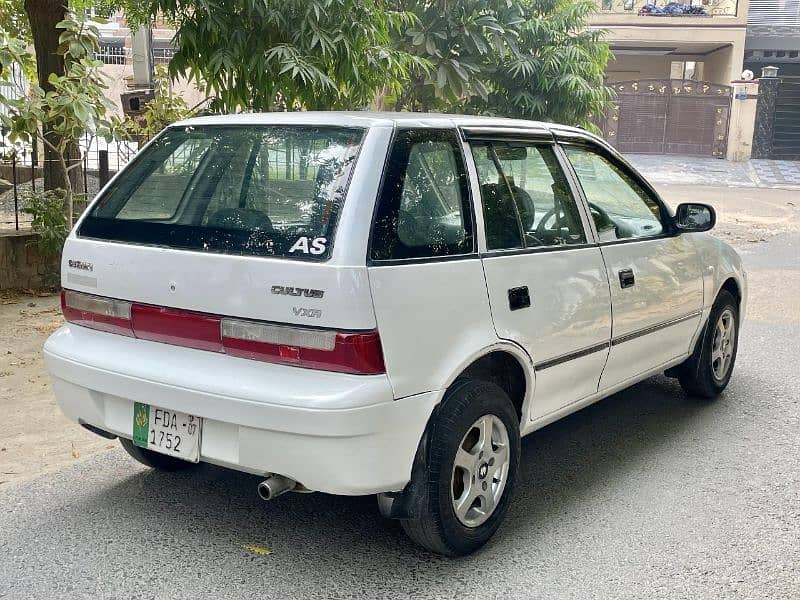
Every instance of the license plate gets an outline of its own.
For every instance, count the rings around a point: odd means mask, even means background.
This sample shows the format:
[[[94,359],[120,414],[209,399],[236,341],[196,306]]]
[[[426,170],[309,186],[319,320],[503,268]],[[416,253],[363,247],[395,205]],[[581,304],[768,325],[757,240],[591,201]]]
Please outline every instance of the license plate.
[[[133,442],[137,446],[193,462],[199,462],[202,418],[137,402],[134,407],[133,426]]]

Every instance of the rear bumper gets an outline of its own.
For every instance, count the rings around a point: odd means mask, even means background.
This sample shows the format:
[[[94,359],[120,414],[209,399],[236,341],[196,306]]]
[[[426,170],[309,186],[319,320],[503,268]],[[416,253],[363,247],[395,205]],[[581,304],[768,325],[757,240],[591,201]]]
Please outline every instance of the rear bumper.
[[[69,324],[60,328],[45,342],[45,364],[50,373],[58,403],[67,416],[124,437],[132,437],[134,400],[203,417],[201,460],[255,474],[277,473],[295,479],[312,490],[348,495],[356,495],[401,490],[408,481],[417,446],[439,394],[432,392],[395,400],[387,376],[358,376],[281,366],[105,333]]]

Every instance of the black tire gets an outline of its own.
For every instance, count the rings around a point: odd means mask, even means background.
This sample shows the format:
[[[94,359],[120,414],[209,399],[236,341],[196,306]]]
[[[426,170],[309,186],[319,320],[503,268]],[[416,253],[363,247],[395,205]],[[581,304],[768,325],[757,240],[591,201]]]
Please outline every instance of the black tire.
[[[727,386],[732,374],[735,363],[738,348],[739,320],[739,312],[738,303],[732,294],[726,290],[721,290],[710,312],[708,321],[691,357],[677,369],[678,380],[683,388],[689,395],[706,399],[716,398]],[[712,357],[716,326],[720,318],[728,310],[733,316],[734,327],[730,360],[725,373],[719,378],[712,367]]]
[[[422,490],[426,502],[415,518],[402,520],[401,524],[407,535],[416,543],[431,551],[448,556],[462,556],[476,551],[489,540],[499,527],[506,513],[516,480],[520,453],[519,418],[507,394],[494,383],[472,380],[461,380],[449,390],[427,430],[427,473],[421,474]],[[491,515],[481,524],[469,527],[460,522],[453,505],[453,479],[455,457],[461,443],[477,421],[483,416],[497,417],[504,425],[508,440],[508,467],[505,485]]]
[[[140,463],[148,467],[165,471],[175,471],[184,470],[195,466],[196,463],[194,463],[159,453],[134,445],[132,440],[120,437],[121,445],[130,456]]]

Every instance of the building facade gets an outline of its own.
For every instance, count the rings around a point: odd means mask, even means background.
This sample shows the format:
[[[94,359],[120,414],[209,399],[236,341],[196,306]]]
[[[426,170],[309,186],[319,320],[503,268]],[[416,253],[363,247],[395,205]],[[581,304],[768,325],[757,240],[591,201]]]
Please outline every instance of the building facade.
[[[732,83],[741,77],[746,38],[748,0],[687,0],[686,4],[653,0],[598,0],[598,11],[591,20],[592,27],[604,30],[616,58],[607,66],[607,80],[617,92],[615,107],[603,120],[602,127],[607,138],[624,152],[682,154],[725,158],[728,154],[729,130],[732,124],[734,93]]]

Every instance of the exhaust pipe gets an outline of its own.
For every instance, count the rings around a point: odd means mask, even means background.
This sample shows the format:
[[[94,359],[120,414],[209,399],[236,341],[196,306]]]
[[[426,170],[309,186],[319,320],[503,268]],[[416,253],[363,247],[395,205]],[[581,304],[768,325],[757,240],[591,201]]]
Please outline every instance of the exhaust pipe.
[[[277,497],[285,493],[294,489],[297,484],[296,481],[281,475],[272,475],[257,485],[257,489],[259,496],[266,501],[272,500]]]

